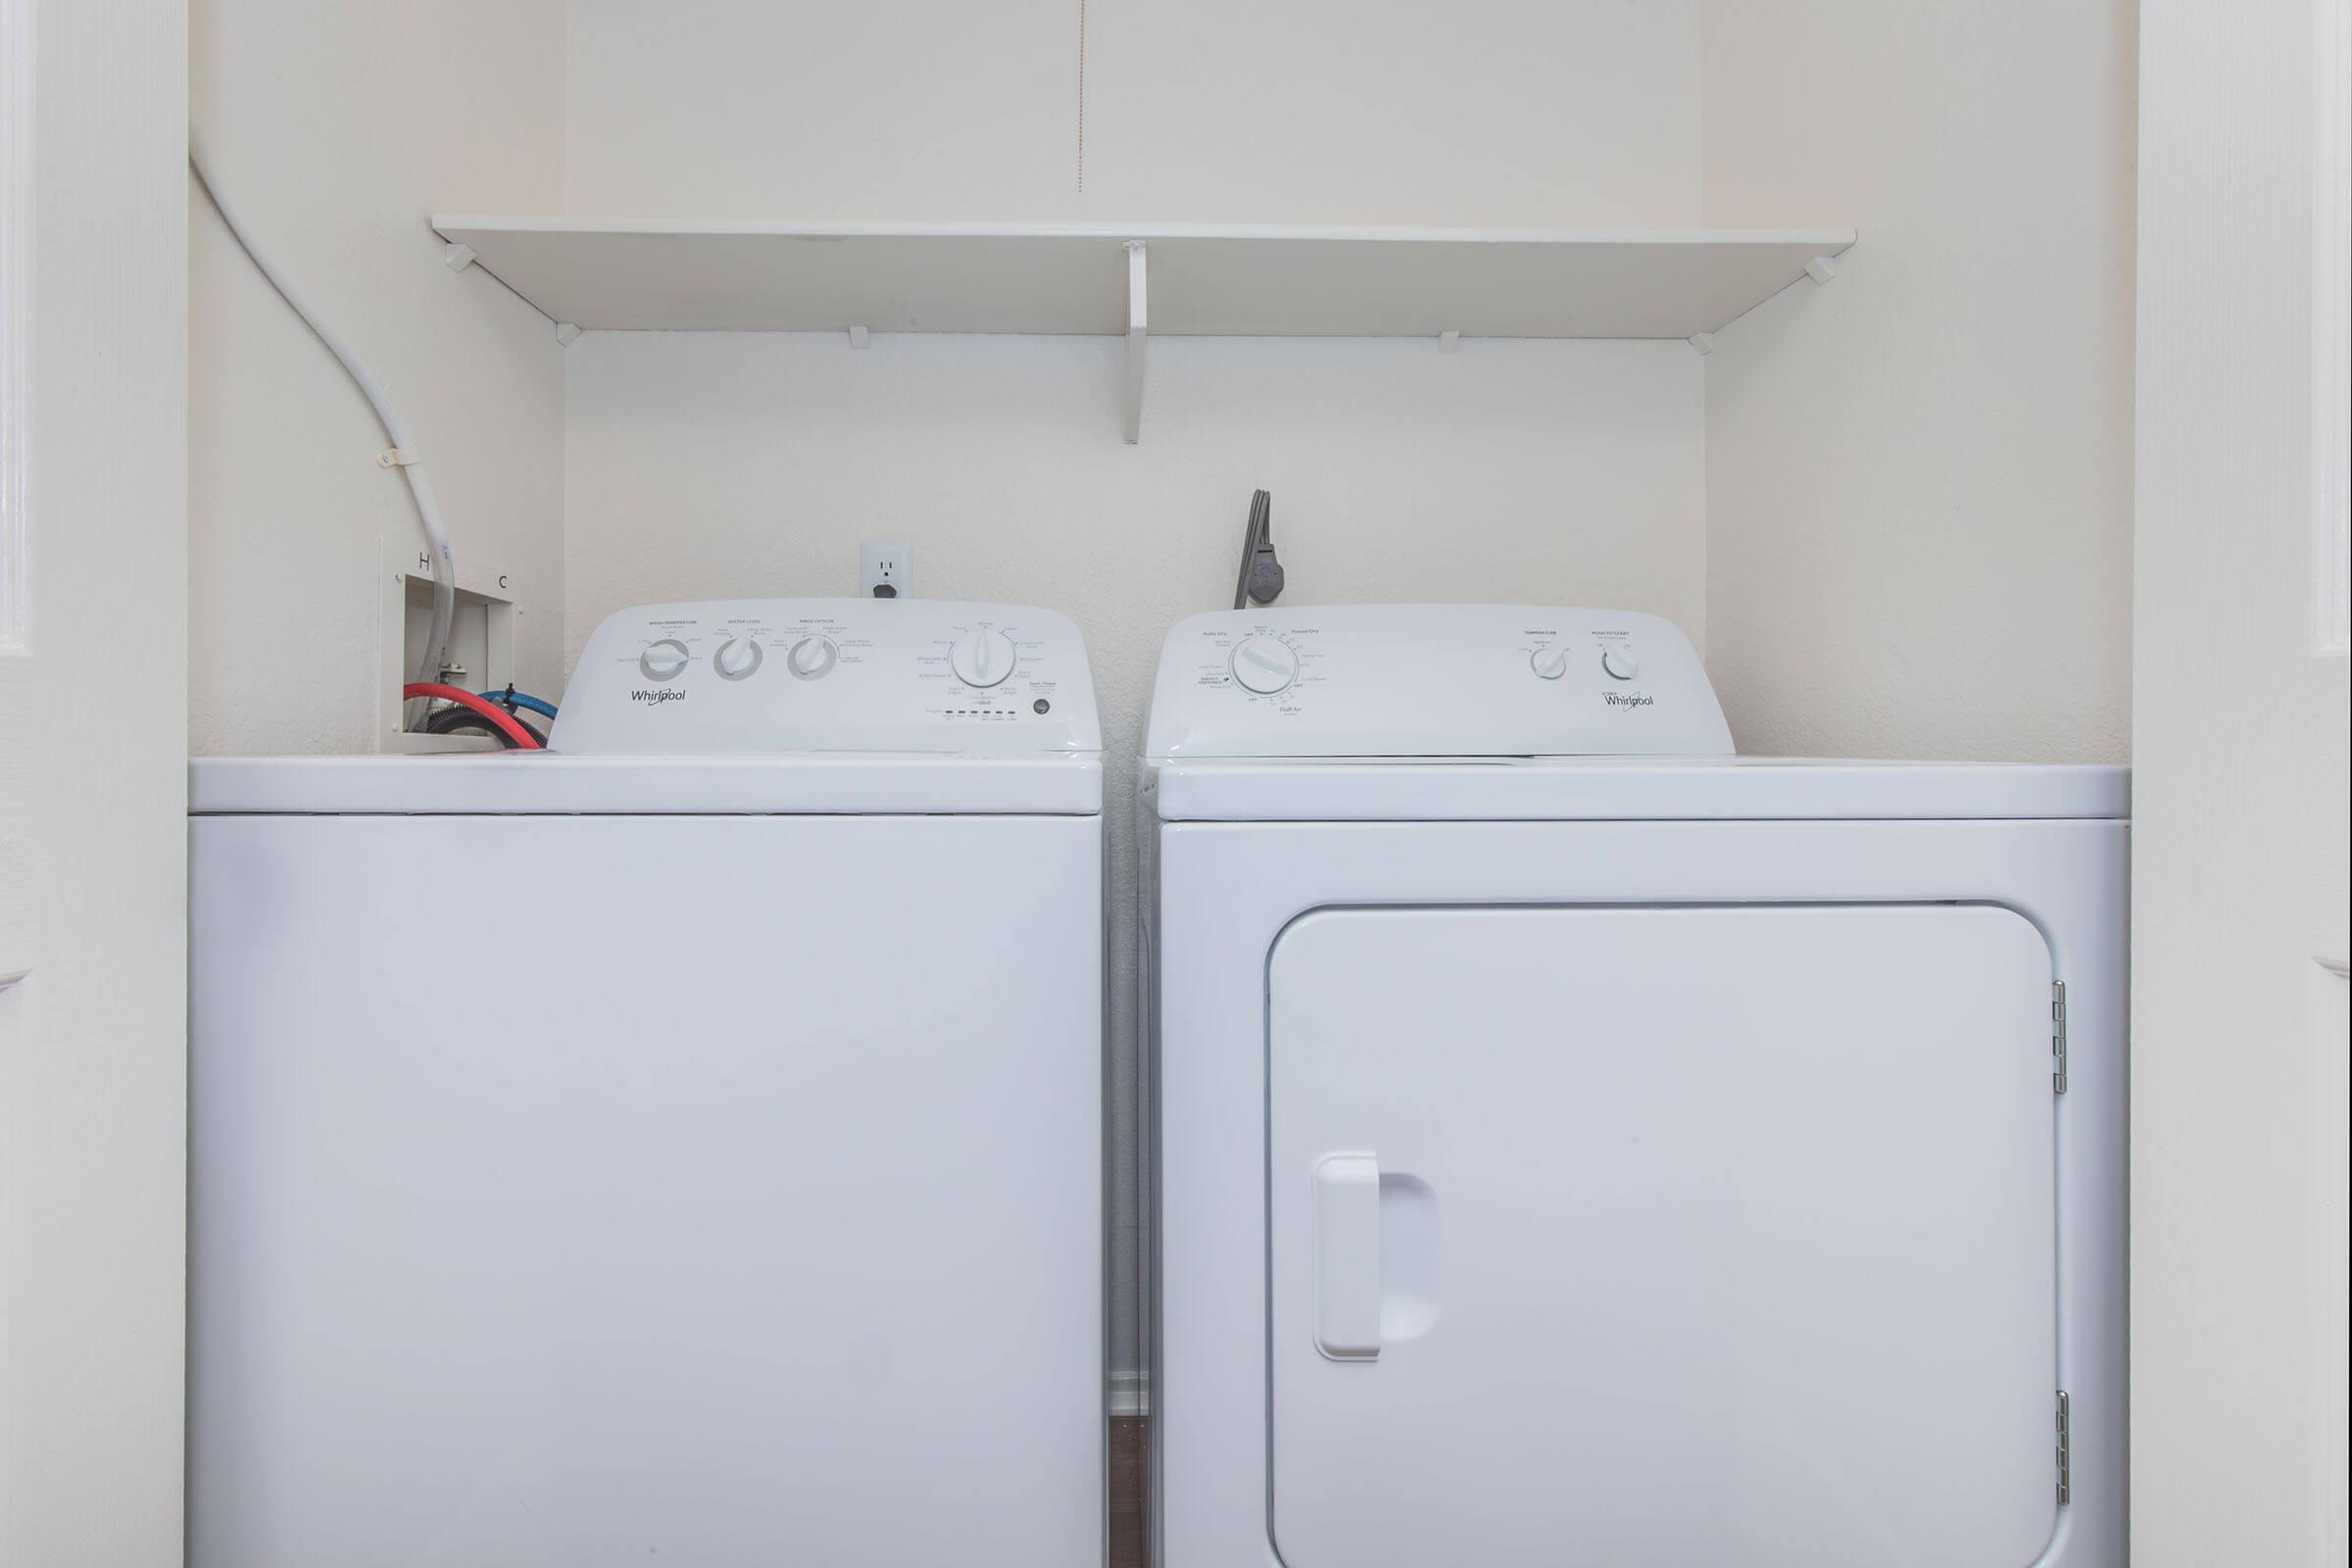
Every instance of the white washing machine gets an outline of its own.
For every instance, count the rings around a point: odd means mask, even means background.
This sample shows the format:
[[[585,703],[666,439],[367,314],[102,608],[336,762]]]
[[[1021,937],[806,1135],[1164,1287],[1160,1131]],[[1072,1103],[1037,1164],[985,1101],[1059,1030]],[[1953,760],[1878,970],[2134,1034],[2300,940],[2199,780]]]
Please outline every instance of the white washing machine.
[[[190,1554],[196,1568],[406,1565],[1100,1564],[1104,1544],[1100,737],[1085,649],[1066,617],[1039,610],[917,601],[763,601],[644,607],[609,618],[585,646],[546,754],[193,763]]]
[[[1600,611],[1473,607],[1276,608],[1191,617],[1166,640],[1147,735],[1147,1008],[1156,1083],[1155,1532],[1165,1568],[1426,1568],[1426,1564],[2104,1568],[2126,1561],[2125,966],[2128,779],[2123,769],[1740,760],[1688,640],[1655,616]]]

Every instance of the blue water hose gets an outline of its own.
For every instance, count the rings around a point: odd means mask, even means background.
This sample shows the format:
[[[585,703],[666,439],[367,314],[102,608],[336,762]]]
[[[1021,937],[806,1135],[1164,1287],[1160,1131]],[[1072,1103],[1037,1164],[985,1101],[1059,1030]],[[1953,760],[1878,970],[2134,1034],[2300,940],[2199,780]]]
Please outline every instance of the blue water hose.
[[[558,715],[558,707],[542,699],[515,691],[511,687],[502,692],[486,691],[478,694],[483,699],[512,709],[516,708],[527,710],[541,714],[552,720]]]

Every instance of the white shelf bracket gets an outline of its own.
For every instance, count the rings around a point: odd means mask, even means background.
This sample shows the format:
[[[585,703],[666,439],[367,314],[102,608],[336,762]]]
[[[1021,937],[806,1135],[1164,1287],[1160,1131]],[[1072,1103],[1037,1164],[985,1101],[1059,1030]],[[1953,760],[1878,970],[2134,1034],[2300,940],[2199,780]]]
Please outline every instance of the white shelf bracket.
[[[1826,256],[1819,256],[1807,263],[1805,270],[1807,275],[1817,284],[1825,284],[1836,275],[1836,264],[1833,258]]]
[[[1702,331],[1691,335],[1688,340],[1692,348],[1702,357],[1710,355],[1715,345],[1715,333]]]
[[[554,335],[559,344],[567,347],[581,337],[582,329],[577,324],[565,321],[555,322]]]
[[[446,266],[454,271],[462,271],[475,263],[477,254],[471,246],[457,241],[445,244],[443,259]]]
[[[1458,330],[1447,329],[1441,332],[1438,342],[1439,351],[1444,354],[1453,354],[1457,351],[1460,335]]]
[[[848,328],[849,342],[854,349],[863,350],[869,346],[869,328],[863,323],[851,323]]]
[[[1139,444],[1148,356],[1148,332],[1146,244],[1138,240],[1125,243],[1128,260],[1128,318],[1124,421],[1124,439],[1129,445]]]

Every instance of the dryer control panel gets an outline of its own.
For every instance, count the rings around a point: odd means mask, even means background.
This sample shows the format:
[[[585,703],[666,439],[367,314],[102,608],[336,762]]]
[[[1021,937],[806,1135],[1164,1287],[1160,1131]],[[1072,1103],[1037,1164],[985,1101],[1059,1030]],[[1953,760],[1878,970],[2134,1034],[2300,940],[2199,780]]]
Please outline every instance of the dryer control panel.
[[[1179,623],[1164,643],[1152,699],[1145,755],[1153,758],[1644,756],[1730,756],[1735,747],[1710,682],[1687,638],[1670,620],[1640,612],[1540,607],[1367,606],[1270,608],[1198,614]]]
[[[597,626],[572,671],[550,741],[551,749],[575,755],[768,755],[808,752],[1023,755],[1099,752],[1100,730],[1086,651],[1074,623],[1058,612],[1023,607],[917,600],[798,599],[722,601],[643,606],[614,612]]]

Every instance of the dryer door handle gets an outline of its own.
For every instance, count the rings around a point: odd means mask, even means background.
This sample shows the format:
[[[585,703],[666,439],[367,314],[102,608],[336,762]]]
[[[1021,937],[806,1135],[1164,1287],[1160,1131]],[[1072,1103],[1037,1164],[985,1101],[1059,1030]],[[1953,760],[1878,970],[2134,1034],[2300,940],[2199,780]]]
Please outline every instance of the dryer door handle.
[[[1317,1348],[1325,1357],[1339,1361],[1377,1361],[1381,1347],[1381,1181],[1377,1157],[1367,1152],[1325,1155],[1314,1168],[1312,1310]]]

